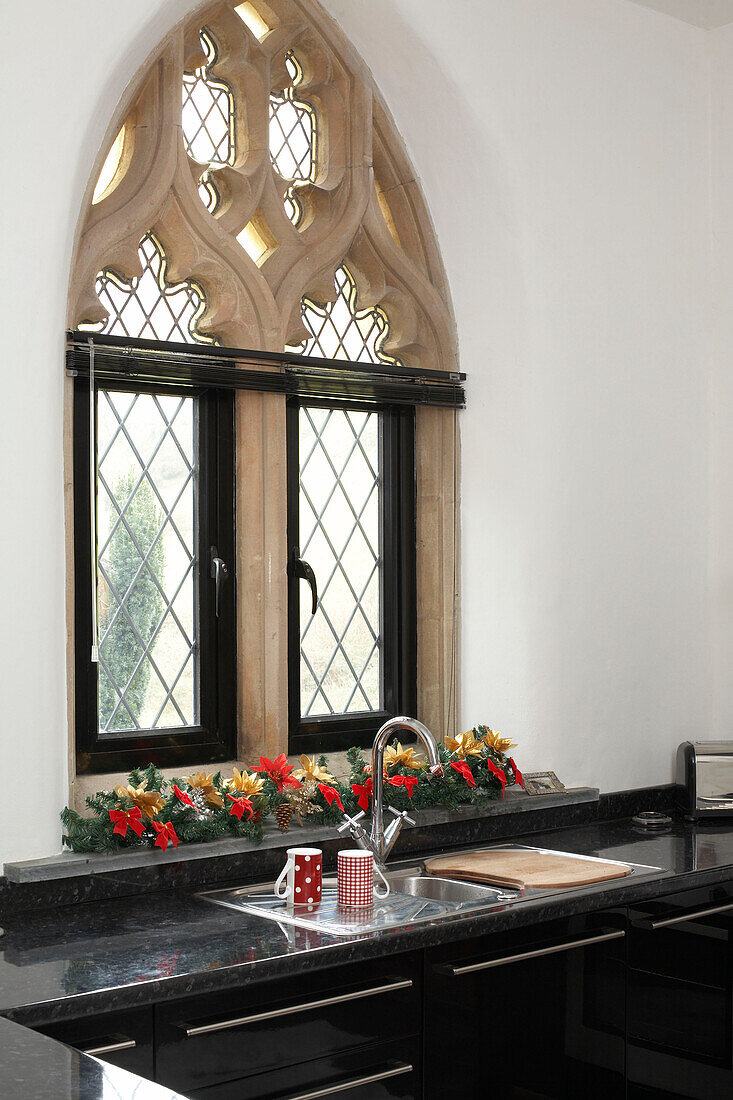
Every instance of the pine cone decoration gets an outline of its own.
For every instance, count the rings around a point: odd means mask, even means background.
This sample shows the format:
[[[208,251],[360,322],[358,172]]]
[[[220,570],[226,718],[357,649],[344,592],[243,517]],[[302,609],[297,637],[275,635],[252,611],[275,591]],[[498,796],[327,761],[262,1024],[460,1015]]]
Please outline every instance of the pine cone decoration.
[[[279,829],[283,832],[289,830],[293,815],[293,807],[288,803],[283,803],[274,808],[274,815]]]

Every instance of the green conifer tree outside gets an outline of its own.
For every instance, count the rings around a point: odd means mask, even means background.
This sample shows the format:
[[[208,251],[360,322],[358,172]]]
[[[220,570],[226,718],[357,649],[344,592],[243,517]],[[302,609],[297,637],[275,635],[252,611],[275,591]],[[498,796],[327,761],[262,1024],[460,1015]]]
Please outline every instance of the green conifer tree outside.
[[[121,599],[127,593],[125,604],[129,616],[145,643],[149,642],[163,612],[164,600],[147,567],[143,568],[135,581],[141,562],[140,553],[123,523],[119,523],[104,555],[104,568]],[[117,609],[117,600],[110,592],[107,599],[100,598],[99,637],[104,639],[100,649],[101,656],[120,688],[124,689],[140,660],[142,648],[126,616],[120,612],[107,634],[107,628]],[[162,538],[153,544],[163,522],[163,512],[148,479],[144,478],[124,513],[127,523],[144,555],[149,555],[148,564],[162,586],[164,582],[165,554]],[[119,731],[134,728],[128,710],[122,704],[112,718],[119,696],[101,663],[99,669],[98,709],[100,730]],[[125,705],[140,725],[152,670],[146,658],[140,665],[125,695]],[[132,467],[112,484],[115,500],[123,507],[133,491],[140,472]],[[104,579],[100,576],[100,597],[105,587]]]

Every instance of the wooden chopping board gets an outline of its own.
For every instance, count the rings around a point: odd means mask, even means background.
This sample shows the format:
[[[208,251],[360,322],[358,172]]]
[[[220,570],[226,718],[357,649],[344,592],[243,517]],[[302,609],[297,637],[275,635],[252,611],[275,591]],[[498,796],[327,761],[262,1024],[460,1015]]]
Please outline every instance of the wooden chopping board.
[[[487,851],[435,858],[426,862],[426,869],[430,874],[520,889],[527,887],[543,888],[585,885],[626,876],[632,872],[626,865],[542,852],[493,849]]]

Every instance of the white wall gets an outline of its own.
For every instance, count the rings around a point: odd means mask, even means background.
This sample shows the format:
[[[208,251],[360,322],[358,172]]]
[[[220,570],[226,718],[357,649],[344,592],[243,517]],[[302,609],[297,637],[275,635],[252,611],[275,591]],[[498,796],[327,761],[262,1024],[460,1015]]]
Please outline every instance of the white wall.
[[[713,158],[711,178],[712,250],[713,371],[710,395],[711,423],[711,569],[710,606],[713,630],[712,667],[713,734],[720,738],[733,738],[733,630],[733,479],[733,249],[733,26],[727,26],[715,35],[712,42],[711,127]]]
[[[446,4],[432,0],[331,0],[329,5],[369,62],[408,143],[434,216],[454,296],[469,402],[463,421],[463,723],[487,722],[519,741],[518,758],[527,769],[553,767],[566,782],[596,784],[607,790],[671,780],[673,750],[681,739],[708,730],[707,459],[709,357],[707,346],[707,36],[704,32],[622,0],[533,0]]]
[[[520,741],[519,759],[525,768],[549,766],[569,783],[592,782],[608,789],[670,780],[672,749],[682,737],[707,731],[712,607],[707,588],[709,532],[707,280],[708,275],[707,33],[623,0],[453,0],[327,0],[371,66],[410,149],[433,213],[451,282],[469,391],[464,433],[464,724],[485,721]],[[0,142],[6,151],[0,292],[6,315],[6,383],[0,408],[0,512],[7,520],[0,553],[4,616],[0,628],[3,794],[0,804],[0,859],[29,858],[59,849],[58,813],[66,798],[61,396],[65,296],[74,228],[88,177],[119,97],[150,49],[192,5],[186,0],[126,0],[126,4],[40,1],[5,13],[10,40],[33,44],[33,66],[22,48],[8,52],[1,69],[2,101],[19,105],[0,116]],[[37,807],[31,816],[20,782],[30,781]]]

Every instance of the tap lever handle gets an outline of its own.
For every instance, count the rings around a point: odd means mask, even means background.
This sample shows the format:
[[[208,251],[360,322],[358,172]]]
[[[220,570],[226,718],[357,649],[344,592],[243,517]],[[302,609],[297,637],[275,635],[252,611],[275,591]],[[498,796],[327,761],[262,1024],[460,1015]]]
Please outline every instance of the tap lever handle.
[[[352,817],[345,813],[344,814],[344,820],[337,830],[340,833],[345,831],[353,827],[359,827],[358,823],[360,819],[365,817],[365,810],[361,810]]]
[[[403,822],[410,823],[408,824],[414,825],[417,823],[409,816],[407,811],[400,811],[389,804],[388,808],[391,813],[397,818],[401,818]]]

